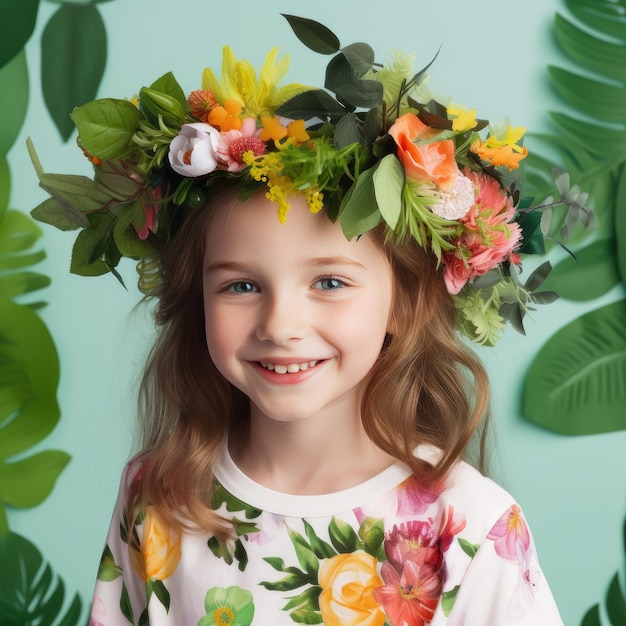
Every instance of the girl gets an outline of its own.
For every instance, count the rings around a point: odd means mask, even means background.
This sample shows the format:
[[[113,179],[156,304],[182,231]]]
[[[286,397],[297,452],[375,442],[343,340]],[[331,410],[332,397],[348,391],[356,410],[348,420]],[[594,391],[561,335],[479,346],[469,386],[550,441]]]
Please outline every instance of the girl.
[[[486,373],[456,331],[482,343],[493,343],[507,318],[519,320],[528,303],[551,299],[536,293],[541,271],[522,286],[517,279],[522,233],[511,174],[525,154],[517,128],[481,139],[474,112],[434,102],[401,57],[365,72],[366,44],[338,47],[326,73],[328,91],[275,83],[286,68],[272,50],[259,77],[226,47],[221,81],[205,69],[202,88],[186,98],[170,74],[141,90],[138,103],[103,99],[74,111],[81,143],[96,169],[95,180],[81,180],[81,198],[68,198],[68,179],[47,175],[42,181],[71,220],[83,228],[74,249],[73,270],[85,273],[109,272],[123,255],[140,259],[141,288],[159,299],[155,317],[161,331],[146,367],[140,395],[144,448],[127,466],[99,571],[90,624],[95,625],[327,624],[381,626],[505,624],[558,625],[561,620],[537,560],[531,536],[518,504],[507,493],[463,460],[471,441],[476,440],[480,468],[489,395]],[[316,22],[289,17],[295,32],[315,50],[333,34]],[[116,128],[117,143],[102,131],[103,120]],[[53,203],[34,211],[42,220]]]

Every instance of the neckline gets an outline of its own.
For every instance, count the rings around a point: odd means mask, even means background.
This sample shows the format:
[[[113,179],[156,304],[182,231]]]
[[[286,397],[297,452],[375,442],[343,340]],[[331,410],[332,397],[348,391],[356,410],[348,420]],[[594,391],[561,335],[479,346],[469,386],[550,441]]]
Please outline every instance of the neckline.
[[[215,472],[216,478],[225,489],[246,504],[266,512],[286,517],[306,518],[317,517],[326,517],[361,507],[367,502],[394,488],[408,478],[411,474],[410,468],[402,462],[398,461],[371,478],[355,486],[335,492],[317,495],[296,495],[275,491],[253,480],[240,470],[225,447]]]

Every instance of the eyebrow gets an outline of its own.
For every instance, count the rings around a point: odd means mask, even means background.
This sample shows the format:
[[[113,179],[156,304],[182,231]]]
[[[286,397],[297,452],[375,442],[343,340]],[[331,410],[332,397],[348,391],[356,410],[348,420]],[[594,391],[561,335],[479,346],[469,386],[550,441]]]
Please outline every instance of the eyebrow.
[[[340,265],[353,267],[362,269],[366,269],[364,265],[354,260],[344,256],[340,255],[336,256],[317,257],[306,260],[301,264],[305,266],[318,267],[335,266]],[[221,271],[245,272],[247,270],[253,269],[258,265],[255,263],[242,263],[234,261],[217,261],[207,266],[205,270],[206,274],[214,273]]]

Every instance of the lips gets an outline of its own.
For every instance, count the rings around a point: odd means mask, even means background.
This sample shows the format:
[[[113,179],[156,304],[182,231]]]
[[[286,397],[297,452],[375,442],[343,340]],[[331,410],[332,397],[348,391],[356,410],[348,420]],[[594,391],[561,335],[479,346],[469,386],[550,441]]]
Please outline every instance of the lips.
[[[315,366],[319,361],[316,360],[307,361],[287,364],[283,364],[260,361],[259,362],[262,367],[277,374],[294,374],[303,371],[305,371]]]

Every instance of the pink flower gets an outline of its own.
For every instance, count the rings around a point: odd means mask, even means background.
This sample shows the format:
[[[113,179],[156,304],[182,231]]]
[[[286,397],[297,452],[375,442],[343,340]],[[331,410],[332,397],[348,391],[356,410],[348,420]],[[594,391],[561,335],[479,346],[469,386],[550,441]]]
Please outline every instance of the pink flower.
[[[388,561],[400,572],[404,563],[409,560],[415,563],[426,563],[437,568],[441,567],[444,552],[448,550],[455,535],[465,528],[465,519],[455,519],[453,506],[449,506],[447,510],[443,511],[438,519],[429,518],[425,521],[413,520],[393,527],[386,537],[384,544]]]
[[[443,252],[442,259],[445,266],[444,279],[449,292],[455,294],[459,292],[467,281],[496,267],[511,255],[519,243],[522,231],[516,222],[511,222],[515,212],[511,199],[500,186],[499,182],[485,173],[463,172],[473,183],[477,190],[476,201],[466,215],[460,220],[463,227],[463,233],[454,240],[455,249]]]
[[[497,554],[503,558],[513,561],[518,561],[520,558],[520,548],[523,555],[530,547],[530,534],[526,524],[522,516],[520,507],[514,504],[504,513],[496,523],[487,536],[487,538],[494,541],[494,547]]]
[[[407,560],[400,573],[389,563],[383,563],[381,570],[381,575],[385,584],[373,591],[374,599],[382,605],[391,623],[395,626],[422,626],[431,620],[440,597],[442,590],[443,583],[440,572],[429,565],[419,565]]]
[[[243,156],[247,151],[252,151],[255,156],[260,156],[266,152],[266,145],[258,136],[260,131],[257,127],[255,118],[248,117],[243,120],[241,128],[237,130],[230,130],[221,134],[219,142],[217,146],[217,153],[221,161],[228,166],[228,171],[238,171],[247,166],[243,161]]]
[[[162,191],[160,187],[157,187],[148,189],[140,201],[144,212],[144,221],[143,225],[139,226],[133,221],[133,225],[140,239],[144,240],[148,238],[150,232],[155,232],[156,221],[156,217],[160,207],[160,203],[162,199]]]
[[[428,509],[429,505],[436,501],[439,495],[436,491],[424,487],[413,475],[403,482],[398,490],[398,502],[397,515],[401,517],[423,513]]]
[[[168,156],[170,164],[173,170],[182,176],[191,177],[201,176],[213,172],[217,167],[217,156],[216,151],[220,136],[219,131],[208,124],[199,122],[183,125],[179,134],[171,142]]]

